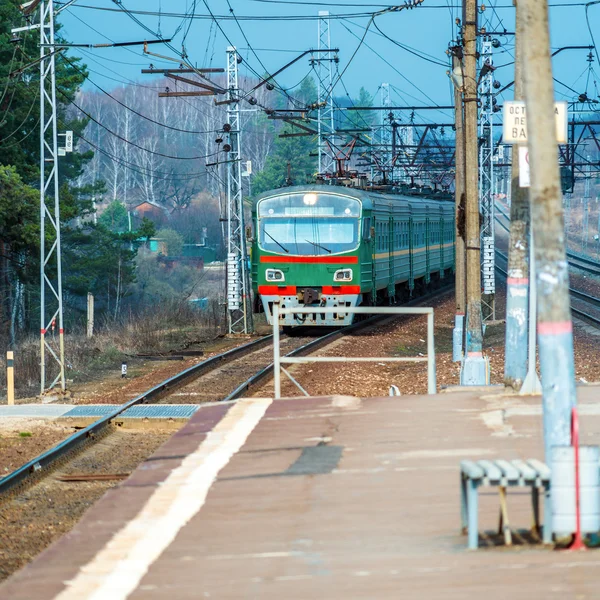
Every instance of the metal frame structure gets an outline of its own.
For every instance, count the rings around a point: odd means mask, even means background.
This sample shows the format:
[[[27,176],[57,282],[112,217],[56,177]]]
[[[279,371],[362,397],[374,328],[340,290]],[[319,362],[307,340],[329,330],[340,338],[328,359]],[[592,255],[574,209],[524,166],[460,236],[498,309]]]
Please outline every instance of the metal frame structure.
[[[479,201],[482,218],[481,229],[482,297],[483,320],[495,320],[495,268],[494,201],[495,179],[494,150],[494,104],[493,85],[494,79],[492,66],[493,62],[493,48],[491,38],[486,35],[481,44],[481,58],[482,68],[488,66],[487,70],[480,79],[479,94],[481,101],[481,107],[479,117],[479,134],[480,138],[479,159]]]
[[[63,311],[62,286],[62,268],[58,166],[58,155],[57,108],[56,95],[54,5],[53,0],[42,0],[39,4],[40,27],[40,337],[41,363],[40,389],[41,393],[53,388],[60,380],[61,390],[66,391]],[[46,349],[52,360],[51,363],[58,367],[58,373],[53,378],[46,366]],[[58,319],[58,348],[54,335]],[[53,335],[51,340],[46,336],[50,331]],[[52,239],[50,249],[45,245]]]
[[[238,81],[238,54],[234,46],[227,47],[227,88],[228,102],[227,115],[229,152],[227,164],[227,308],[228,330],[229,334],[246,334],[253,332],[251,292],[245,235],[242,184],[241,146],[241,128]]]
[[[273,303],[273,324],[274,377],[274,399],[281,398],[281,371],[307,396],[309,395],[295,380],[287,370],[280,365],[285,364],[302,364],[316,362],[427,362],[428,394],[436,394],[436,370],[434,328],[434,309],[430,307],[348,307],[343,308],[344,313],[371,315],[375,314],[394,315],[427,315],[427,357],[355,357],[307,356],[302,357],[280,356],[280,315],[291,314],[318,314],[335,313],[339,311],[340,307],[280,307],[278,303]]]
[[[392,151],[394,131],[393,130],[393,113],[390,111],[382,110],[380,113],[380,132],[379,139],[381,146],[381,155],[382,175],[388,173],[390,182],[394,182],[393,171],[393,155]],[[389,83],[382,83],[380,91],[381,101],[381,106],[386,108],[391,106],[390,88]]]
[[[319,58],[311,58],[312,64],[316,64],[316,69],[318,81],[318,109],[317,113],[318,123],[318,174],[333,172],[336,165],[333,150],[335,146],[335,130],[333,100],[333,63],[336,59],[335,54],[331,49],[330,22],[329,11],[318,11],[318,42]]]

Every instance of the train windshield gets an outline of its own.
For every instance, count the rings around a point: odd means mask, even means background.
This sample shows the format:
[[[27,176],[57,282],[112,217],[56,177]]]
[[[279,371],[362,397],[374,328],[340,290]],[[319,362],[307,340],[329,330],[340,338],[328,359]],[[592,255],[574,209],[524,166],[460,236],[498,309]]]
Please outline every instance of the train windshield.
[[[357,247],[360,210],[360,202],[352,198],[322,193],[309,192],[288,194],[262,200],[258,205],[259,233],[259,243],[263,250],[298,255],[324,255],[348,251]]]

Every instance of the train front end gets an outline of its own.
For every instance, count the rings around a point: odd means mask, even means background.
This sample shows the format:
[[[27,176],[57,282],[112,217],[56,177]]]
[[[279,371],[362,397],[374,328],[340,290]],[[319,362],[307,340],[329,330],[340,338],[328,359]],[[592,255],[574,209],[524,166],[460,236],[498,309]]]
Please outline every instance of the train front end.
[[[278,301],[281,307],[333,307],[341,310],[326,314],[287,314],[281,316],[280,324],[285,327],[312,326],[344,326],[352,323],[354,315],[343,311],[344,308],[358,306],[361,297],[359,252],[360,248],[361,200],[328,187],[313,186],[309,188],[292,188],[263,195],[256,204],[254,217],[255,233],[252,254],[254,287],[269,323],[272,324],[272,305]]]

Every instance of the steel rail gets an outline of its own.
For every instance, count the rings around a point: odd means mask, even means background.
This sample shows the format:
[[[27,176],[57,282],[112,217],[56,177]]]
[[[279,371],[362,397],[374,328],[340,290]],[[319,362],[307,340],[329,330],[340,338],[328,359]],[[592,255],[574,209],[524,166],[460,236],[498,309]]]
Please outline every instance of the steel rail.
[[[570,266],[587,272],[591,274],[600,275],[600,262],[572,251],[566,251],[567,257]],[[496,222],[508,233],[510,228],[497,217],[496,218]],[[510,223],[510,219],[502,211],[498,212]]]
[[[81,448],[87,443],[91,442],[118,416],[133,406],[148,403],[155,400],[191,379],[196,378],[234,359],[261,348],[272,341],[272,334],[212,357],[190,367],[167,379],[122,405],[93,423],[72,435],[52,448],[33,459],[0,480],[0,496],[34,476],[39,476],[40,472],[45,472],[58,461],[67,455]],[[293,357],[312,351],[358,329],[370,326],[381,319],[378,315],[366,320],[358,322],[320,337],[290,352],[286,356]],[[220,401],[231,401],[241,397],[249,389],[268,377],[274,371],[272,363],[248,379]],[[450,285],[427,295],[421,296],[407,303],[407,305],[422,301],[448,291]]]
[[[600,299],[581,292],[570,287],[569,290],[570,295],[574,298],[595,306],[600,307]],[[586,319],[592,323],[594,327],[600,328],[600,318],[591,315],[571,305],[571,312],[581,318]],[[507,271],[501,267],[496,262],[496,269],[502,273],[507,278]],[[503,253],[496,249],[496,253],[505,260],[508,258]]]
[[[129,401],[121,405],[112,412],[79,431],[73,434],[52,448],[33,459],[0,480],[0,494],[4,494],[12,488],[23,483],[27,479],[52,465],[67,454],[76,450],[84,444],[91,441],[119,415],[135,405],[144,404],[157,399],[167,391],[179,386],[188,380],[197,377],[239,357],[265,346],[272,340],[272,334],[217,355],[190,367],[167,379]]]
[[[367,319],[357,322],[339,330],[334,331],[328,334],[310,342],[286,354],[285,357],[301,356],[304,354],[312,352],[317,349],[353,332],[361,329],[370,327],[388,319],[393,318],[388,315],[375,315]],[[264,380],[272,374],[274,365],[272,363],[246,381],[233,391],[225,400],[234,400],[241,397],[250,388]],[[428,294],[418,297],[403,304],[403,306],[410,306],[424,301],[442,294],[452,289],[452,285],[449,284]]]

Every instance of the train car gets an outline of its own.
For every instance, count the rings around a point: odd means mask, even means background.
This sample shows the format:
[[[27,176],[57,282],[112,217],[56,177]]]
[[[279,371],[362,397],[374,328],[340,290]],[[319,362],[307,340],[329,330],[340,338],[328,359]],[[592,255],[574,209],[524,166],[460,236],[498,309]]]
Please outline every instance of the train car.
[[[309,185],[285,188],[264,193],[258,197],[253,207],[252,276],[256,312],[265,311],[268,322],[272,323],[272,304],[277,301],[284,307],[328,306],[339,307],[341,311],[332,314],[284,315],[281,320],[283,327],[312,326],[344,326],[352,323],[354,315],[343,311],[344,307],[396,302],[426,284],[433,278],[442,278],[454,270],[454,203],[434,198],[375,193],[354,188],[324,185]]]

